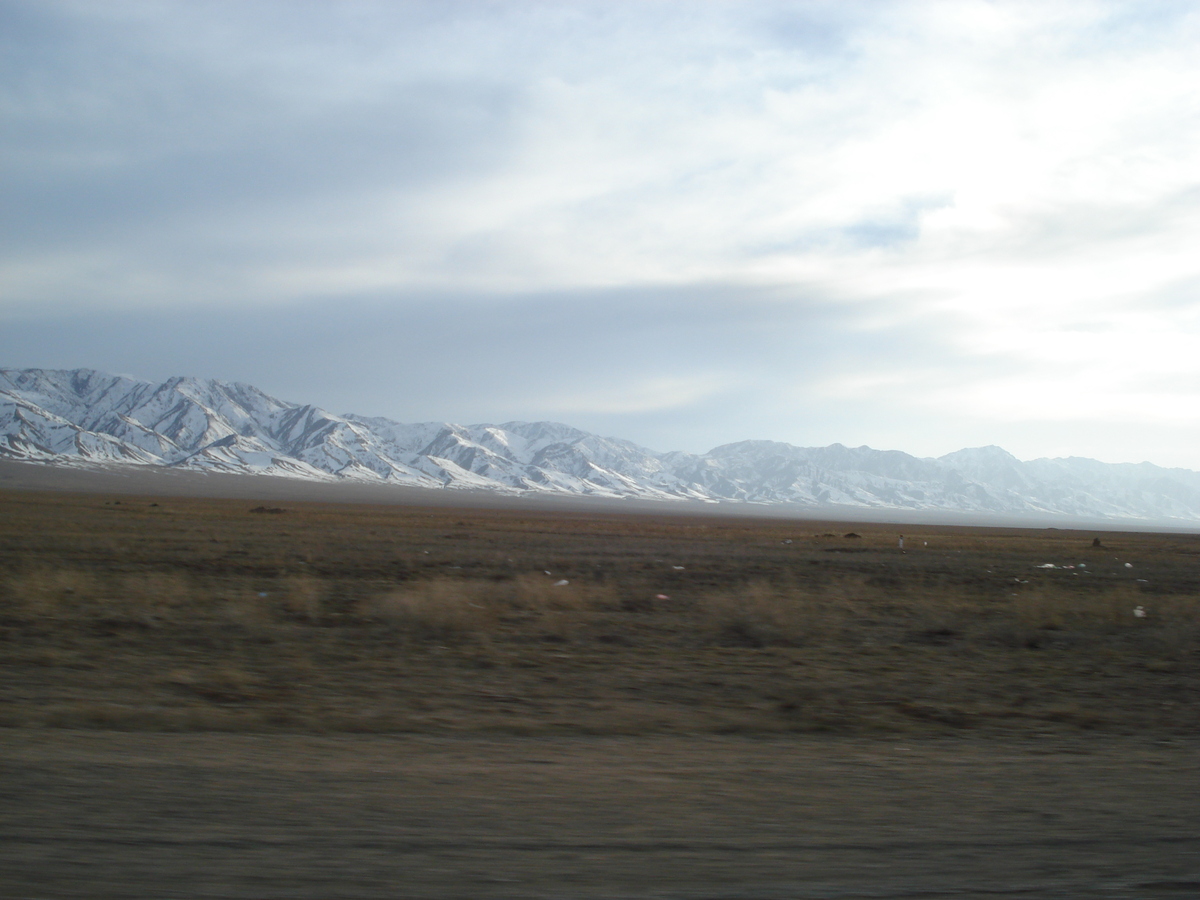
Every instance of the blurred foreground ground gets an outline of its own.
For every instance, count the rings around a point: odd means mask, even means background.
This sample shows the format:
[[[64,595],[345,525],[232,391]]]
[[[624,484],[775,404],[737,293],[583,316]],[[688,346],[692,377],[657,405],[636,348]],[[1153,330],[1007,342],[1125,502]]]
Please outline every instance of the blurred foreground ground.
[[[132,734],[42,730],[0,734],[4,802],[0,814],[0,894],[28,898],[725,898],[929,897],[1168,898],[1200,896],[1200,747],[1194,742],[1156,742],[1127,738],[865,740],[839,737],[744,738],[739,737],[515,738]]]

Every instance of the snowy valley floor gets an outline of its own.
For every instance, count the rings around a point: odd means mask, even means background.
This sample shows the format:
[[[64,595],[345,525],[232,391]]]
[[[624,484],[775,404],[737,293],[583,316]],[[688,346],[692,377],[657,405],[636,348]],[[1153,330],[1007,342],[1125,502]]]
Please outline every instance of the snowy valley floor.
[[[15,897],[682,897],[985,896],[1185,896],[1200,889],[1200,537],[1181,535],[887,526],[703,517],[2,491],[0,503],[0,892]]]

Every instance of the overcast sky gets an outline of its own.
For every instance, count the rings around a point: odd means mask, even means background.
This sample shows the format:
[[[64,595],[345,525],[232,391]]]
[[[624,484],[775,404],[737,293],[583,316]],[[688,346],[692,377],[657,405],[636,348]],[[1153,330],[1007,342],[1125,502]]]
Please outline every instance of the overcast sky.
[[[204,2],[0,0],[0,366],[90,367],[158,381],[176,373],[250,382],[281,398],[406,421],[556,420],[660,449],[700,450],[759,437],[812,446],[839,442],[930,455],[995,443],[1023,457],[1074,455],[1200,468],[1200,5],[1190,2],[654,2]]]

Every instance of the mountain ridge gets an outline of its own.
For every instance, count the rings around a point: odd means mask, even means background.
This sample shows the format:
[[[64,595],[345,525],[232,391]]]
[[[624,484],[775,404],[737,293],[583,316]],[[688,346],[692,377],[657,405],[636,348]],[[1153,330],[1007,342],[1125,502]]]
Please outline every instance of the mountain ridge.
[[[402,423],[382,417],[330,413],[316,406],[280,400],[249,384],[178,376],[159,384],[87,369],[0,369],[0,458],[60,465],[149,466],[235,474],[261,474],[321,481],[363,481],[439,489],[472,489],[514,494],[550,494],[640,499],[799,505],[814,508],[932,510],[1188,522],[1200,521],[1200,473],[1145,463],[1110,464],[1078,457],[1023,461],[997,446],[966,448],[936,458],[837,444],[810,449],[770,440],[745,440],[721,445],[703,454],[653,451],[624,439],[599,436],[562,423],[511,421],[500,424]]]

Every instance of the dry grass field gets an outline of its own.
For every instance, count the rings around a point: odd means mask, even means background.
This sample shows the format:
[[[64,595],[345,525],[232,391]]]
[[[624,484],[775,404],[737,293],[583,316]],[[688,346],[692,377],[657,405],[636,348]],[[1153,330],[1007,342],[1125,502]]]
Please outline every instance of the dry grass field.
[[[900,552],[896,528],[831,524],[769,520],[317,504],[255,505],[247,501],[9,492],[0,496],[0,724],[141,730],[565,734],[727,733],[1104,732],[1194,736],[1200,728],[1200,536],[914,527]]]
[[[0,895],[17,898],[588,898],[671,898],[683,900],[881,897],[1169,898],[1200,893],[1200,536],[845,524],[746,518],[235,500],[3,490],[0,512]]]

